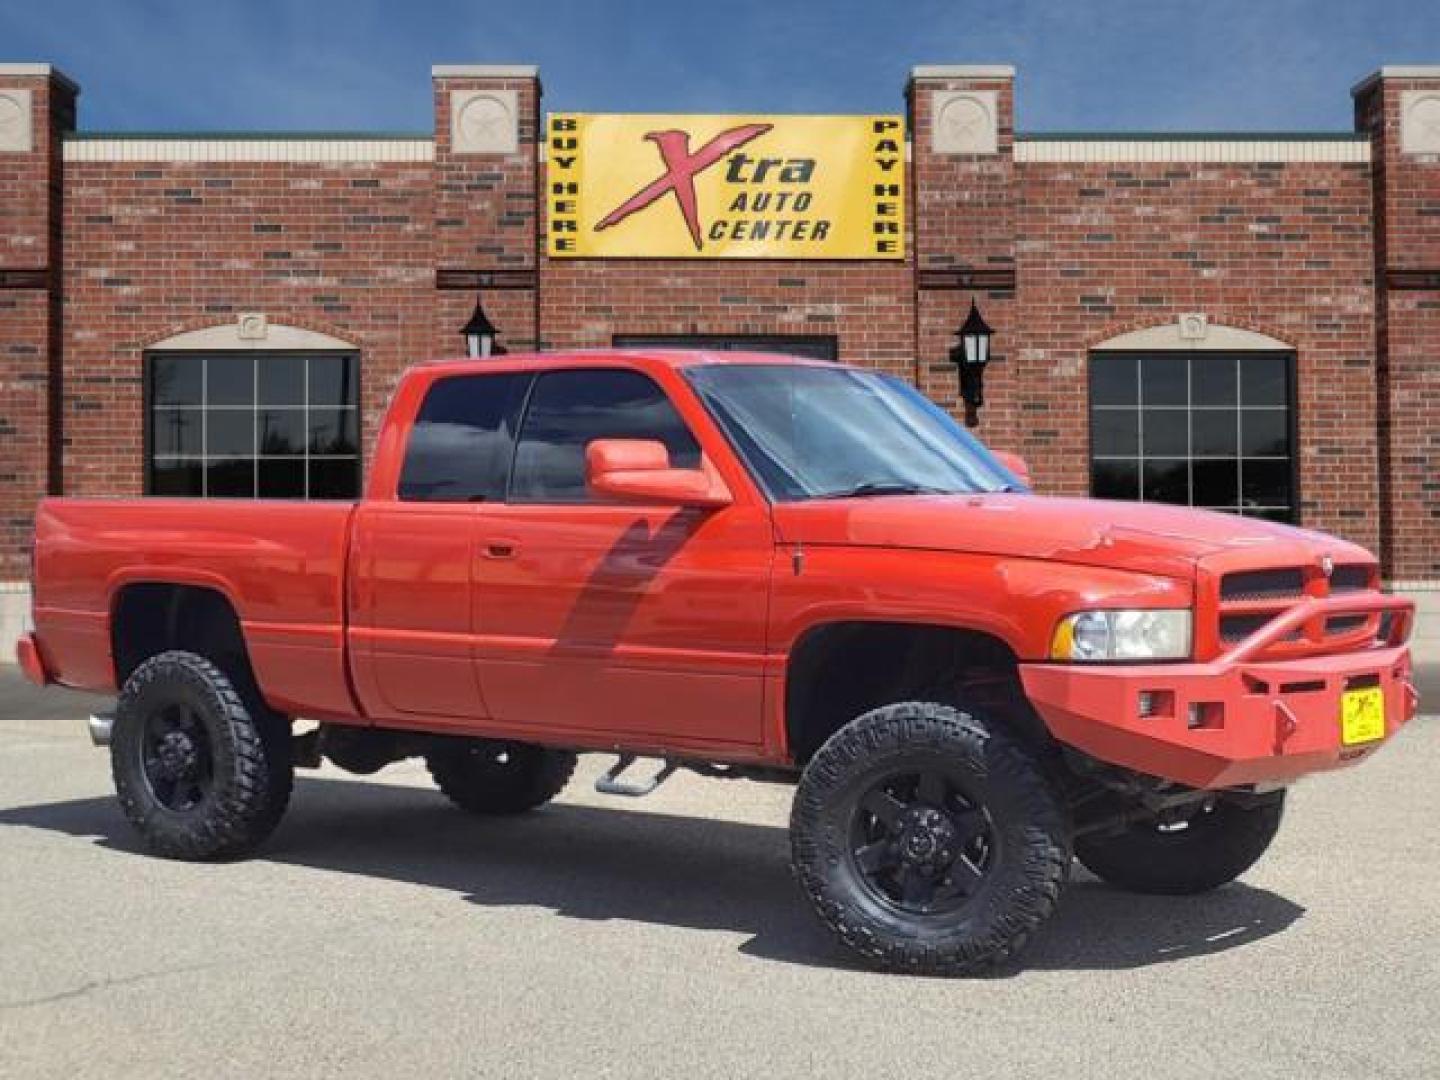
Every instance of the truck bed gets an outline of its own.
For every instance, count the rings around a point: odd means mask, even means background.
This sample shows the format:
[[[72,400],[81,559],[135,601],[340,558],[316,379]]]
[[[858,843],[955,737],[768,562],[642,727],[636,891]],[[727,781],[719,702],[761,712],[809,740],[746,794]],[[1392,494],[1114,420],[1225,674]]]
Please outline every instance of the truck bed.
[[[60,682],[77,688],[102,691],[116,690],[110,624],[119,593],[128,585],[153,581],[209,587],[225,594],[238,614],[258,681],[271,705],[285,712],[317,716],[357,714],[345,670],[345,569],[354,503],[233,500],[46,499],[36,516],[34,615],[48,668]]]

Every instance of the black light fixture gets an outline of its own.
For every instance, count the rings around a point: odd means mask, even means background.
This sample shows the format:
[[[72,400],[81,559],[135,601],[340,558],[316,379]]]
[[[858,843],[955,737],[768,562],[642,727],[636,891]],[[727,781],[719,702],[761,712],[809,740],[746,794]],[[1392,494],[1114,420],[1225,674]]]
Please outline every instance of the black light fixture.
[[[467,357],[473,358],[485,358],[505,354],[505,349],[497,343],[498,330],[484,312],[480,297],[478,295],[476,305],[468,321],[461,330],[465,343]]]
[[[983,405],[983,373],[989,361],[992,330],[982,317],[973,298],[971,308],[964,322],[957,332],[960,341],[949,350],[949,357],[959,370],[961,395],[965,405],[965,424],[970,427],[978,426],[978,411]]]

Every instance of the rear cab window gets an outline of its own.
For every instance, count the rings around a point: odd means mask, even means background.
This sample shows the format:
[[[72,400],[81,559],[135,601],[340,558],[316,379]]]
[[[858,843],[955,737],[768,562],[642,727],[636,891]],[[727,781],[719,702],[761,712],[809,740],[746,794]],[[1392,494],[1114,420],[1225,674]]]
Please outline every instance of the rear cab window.
[[[438,380],[427,391],[408,440],[398,491],[400,501],[423,502],[480,502],[504,500],[519,414],[533,376],[525,372],[449,376]]]

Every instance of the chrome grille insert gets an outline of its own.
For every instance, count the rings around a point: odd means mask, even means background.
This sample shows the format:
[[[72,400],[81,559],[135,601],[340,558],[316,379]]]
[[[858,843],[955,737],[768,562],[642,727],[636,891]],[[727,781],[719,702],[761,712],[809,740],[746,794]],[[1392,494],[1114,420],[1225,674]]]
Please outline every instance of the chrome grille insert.
[[[1371,587],[1371,567],[1361,564],[1336,566],[1330,578],[1330,590],[1332,594],[1365,591]]]
[[[1300,598],[1304,591],[1304,575],[1301,568],[1293,567],[1236,572],[1225,575],[1221,584],[1221,602],[1274,599]]]
[[[1220,638],[1226,644],[1233,644],[1242,640],[1259,629],[1271,620],[1271,615],[1259,614],[1257,615],[1230,615],[1222,616],[1220,622]]]

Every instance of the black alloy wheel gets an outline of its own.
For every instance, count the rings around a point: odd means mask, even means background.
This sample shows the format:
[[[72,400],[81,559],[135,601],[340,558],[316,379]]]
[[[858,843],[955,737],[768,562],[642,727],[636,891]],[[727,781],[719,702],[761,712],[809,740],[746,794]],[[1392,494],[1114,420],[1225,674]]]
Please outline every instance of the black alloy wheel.
[[[996,855],[997,838],[983,807],[965,793],[959,779],[934,766],[923,771],[905,772],[884,778],[872,786],[857,802],[851,828],[851,853],[859,876],[877,900],[911,916],[945,916],[964,908],[985,882]]]
[[[177,813],[193,812],[209,797],[213,789],[214,761],[209,735],[197,711],[186,702],[172,702],[145,716],[143,734],[139,745],[143,777],[151,794],[164,809]]]

